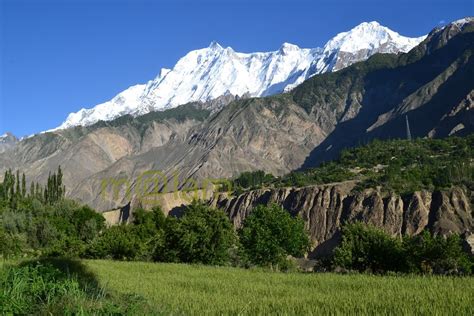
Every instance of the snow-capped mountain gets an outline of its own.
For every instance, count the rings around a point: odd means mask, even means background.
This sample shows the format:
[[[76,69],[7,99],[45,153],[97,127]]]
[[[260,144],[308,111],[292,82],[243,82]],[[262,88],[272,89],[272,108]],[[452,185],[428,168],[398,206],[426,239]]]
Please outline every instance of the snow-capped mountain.
[[[0,153],[4,152],[9,149],[14,147],[18,142],[19,140],[12,134],[8,132],[0,136]]]
[[[67,119],[58,129],[63,129],[79,125],[90,125],[100,120],[110,120],[126,114],[137,116],[153,111],[170,108],[193,101],[205,102],[229,94],[235,95],[264,96],[275,94],[291,89],[313,75],[338,70],[365,59],[376,53],[390,53],[407,52],[426,37],[411,38],[405,37],[375,22],[364,22],[351,30],[337,35],[322,48],[307,49],[286,42],[276,51],[269,52],[243,53],[236,52],[230,47],[225,48],[213,41],[208,48],[191,51],[177,62],[173,69],[162,69],[157,77],[147,83],[133,86],[120,93],[111,100],[89,109],[83,109],[69,115]]]

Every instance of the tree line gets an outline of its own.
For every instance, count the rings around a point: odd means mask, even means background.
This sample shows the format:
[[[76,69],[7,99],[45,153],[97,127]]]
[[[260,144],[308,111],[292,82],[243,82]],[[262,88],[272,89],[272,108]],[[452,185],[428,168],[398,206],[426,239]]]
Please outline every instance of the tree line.
[[[240,228],[236,230],[224,211],[197,201],[186,207],[181,217],[166,216],[158,206],[150,211],[139,208],[134,209],[131,223],[107,227],[103,216],[92,209],[65,198],[62,172],[59,167],[57,172],[50,175],[45,186],[36,191],[37,184],[32,185],[35,189],[26,194],[24,176],[7,171],[4,180],[0,185],[0,256],[5,257],[61,257],[193,263],[247,267],[255,265],[271,267],[280,270],[292,268],[293,264],[289,257],[303,257],[310,249],[310,240],[302,219],[293,217],[279,205],[258,205],[244,220]],[[412,237],[393,237],[376,228],[359,223],[345,225],[342,230],[342,240],[331,256],[321,261],[322,268],[331,270],[339,268],[364,272],[384,273],[389,272],[414,273],[449,273],[467,274],[473,272],[473,260],[463,250],[459,236],[453,235],[449,237],[433,236],[428,232]]]
[[[63,175],[60,165],[55,173],[49,173],[45,187],[36,182],[32,181],[30,183],[29,191],[27,191],[27,186],[25,173],[21,173],[21,179],[19,170],[16,171],[16,177],[11,168],[5,171],[2,184],[0,184],[0,195],[2,203],[9,203],[11,208],[16,208],[18,202],[23,199],[28,198],[33,198],[48,204],[52,204],[64,198],[65,193],[66,191],[62,181]]]
[[[17,171],[15,176],[11,170],[6,171],[3,183],[0,183],[0,254],[4,257],[26,256],[59,257],[104,258],[119,260],[140,260],[210,264],[261,265],[286,266],[288,255],[303,256],[309,246],[309,239],[301,219],[291,217],[289,213],[277,206],[259,206],[245,221],[241,229],[236,231],[225,212],[196,201],[187,207],[183,216],[178,218],[170,216],[166,217],[159,207],[149,211],[139,208],[133,210],[133,222],[107,228],[103,216],[87,206],[65,198],[65,188],[62,182],[63,173],[59,166],[58,171],[49,175],[45,185],[32,182],[28,193],[26,189],[26,178]]]

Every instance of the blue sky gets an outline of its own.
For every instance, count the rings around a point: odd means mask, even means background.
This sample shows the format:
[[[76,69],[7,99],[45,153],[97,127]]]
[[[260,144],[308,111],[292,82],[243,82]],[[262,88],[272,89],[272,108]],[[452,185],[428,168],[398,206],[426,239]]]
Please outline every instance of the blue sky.
[[[344,1],[340,0],[326,1],[281,0],[201,1],[170,0],[166,1],[76,0],[49,1],[33,0],[0,0],[0,134],[9,130],[20,137],[58,126],[66,117],[68,113],[106,101],[131,85],[145,82],[155,77],[161,67],[172,67],[177,60],[190,50],[205,47],[213,40],[242,52],[277,50],[283,42],[290,42],[303,47],[321,46],[330,38],[339,32],[348,30],[361,22],[376,20],[405,36],[419,36],[425,34],[442,21],[449,21],[474,14],[474,0],[436,0]]]

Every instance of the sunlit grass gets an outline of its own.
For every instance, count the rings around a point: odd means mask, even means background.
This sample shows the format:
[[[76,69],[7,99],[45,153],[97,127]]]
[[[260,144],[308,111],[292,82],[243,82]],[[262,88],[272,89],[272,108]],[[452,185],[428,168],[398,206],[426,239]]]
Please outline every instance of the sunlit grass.
[[[141,295],[155,308],[166,313],[203,314],[266,314],[270,313],[289,314],[341,314],[353,313],[376,314],[417,314],[444,315],[448,314],[469,315],[474,314],[474,278],[446,277],[349,275],[325,274],[279,273],[261,270],[249,270],[226,267],[215,267],[174,264],[131,262],[98,261],[82,261],[95,274],[102,285],[119,293],[135,293]]]

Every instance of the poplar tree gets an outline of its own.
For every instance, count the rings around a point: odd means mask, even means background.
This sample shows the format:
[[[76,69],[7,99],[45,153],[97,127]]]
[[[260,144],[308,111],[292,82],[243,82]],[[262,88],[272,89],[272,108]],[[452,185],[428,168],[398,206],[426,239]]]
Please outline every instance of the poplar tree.
[[[26,178],[24,172],[22,175],[21,191],[21,195],[23,198],[26,197]]]
[[[15,191],[16,196],[19,196],[21,194],[20,183],[20,174],[19,170],[17,170],[16,175],[16,193]]]
[[[32,198],[36,197],[35,188],[35,183],[33,182],[31,182],[30,187],[30,193],[29,193]]]

